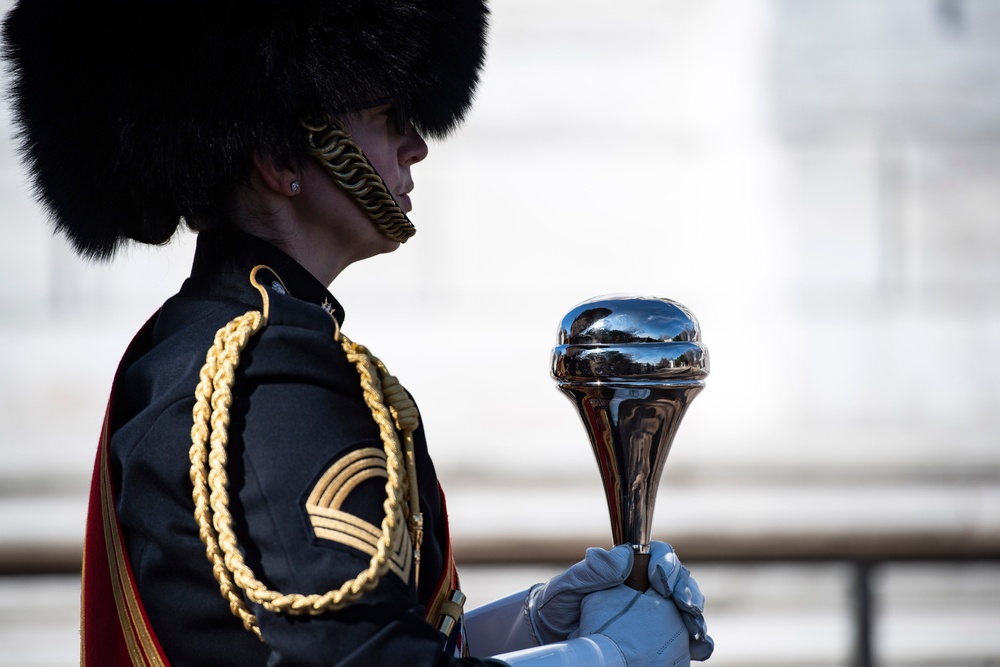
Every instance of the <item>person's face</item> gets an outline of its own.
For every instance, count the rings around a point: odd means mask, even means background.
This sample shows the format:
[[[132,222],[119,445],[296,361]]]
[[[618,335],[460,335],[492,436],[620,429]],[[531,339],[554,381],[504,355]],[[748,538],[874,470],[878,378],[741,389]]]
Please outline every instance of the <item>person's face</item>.
[[[410,170],[412,165],[424,159],[429,151],[427,145],[408,119],[403,119],[403,128],[392,105],[387,104],[361,111],[342,118],[342,124],[367,157],[404,213],[409,213],[412,207],[408,193],[414,188]]]
[[[410,167],[427,157],[428,145],[408,121],[405,134],[400,133],[396,116],[390,104],[366,109],[342,118],[341,123],[362,150],[402,210],[407,213],[413,208],[409,195],[414,186]],[[302,175],[302,195],[300,204],[305,206],[304,214],[330,234],[340,249],[348,252],[350,262],[397,249],[399,243],[386,238],[349,194],[343,191],[315,161],[309,160]]]

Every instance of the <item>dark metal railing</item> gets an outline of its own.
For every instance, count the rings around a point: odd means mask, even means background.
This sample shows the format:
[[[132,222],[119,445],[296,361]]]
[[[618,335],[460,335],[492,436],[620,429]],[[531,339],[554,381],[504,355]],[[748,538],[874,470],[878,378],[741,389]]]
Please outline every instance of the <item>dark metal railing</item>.
[[[854,642],[852,653],[854,667],[876,667],[876,651],[873,623],[876,601],[871,581],[879,568],[887,564],[910,563],[1000,562],[1000,534],[955,531],[888,531],[881,533],[830,533],[751,535],[703,534],[676,535],[671,542],[687,564],[704,563],[729,565],[774,564],[848,564],[852,567],[851,607]],[[577,561],[586,548],[607,540],[580,537],[539,540],[517,538],[509,539],[456,539],[454,547],[456,559],[460,564],[501,566],[523,564],[551,564],[566,565]],[[75,573],[81,568],[81,544],[68,541],[56,543],[7,543],[0,546],[0,575]]]

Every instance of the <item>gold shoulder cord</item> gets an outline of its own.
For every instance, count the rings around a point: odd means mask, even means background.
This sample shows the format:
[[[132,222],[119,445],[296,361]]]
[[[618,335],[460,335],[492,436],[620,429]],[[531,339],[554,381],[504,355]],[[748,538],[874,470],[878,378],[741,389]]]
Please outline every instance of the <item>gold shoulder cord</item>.
[[[363,346],[353,343],[336,328],[335,337],[359,373],[365,402],[378,426],[386,455],[387,473],[385,515],[381,523],[382,533],[368,567],[338,589],[321,594],[284,594],[267,588],[245,563],[232,527],[226,472],[229,416],[235,372],[241,352],[251,337],[267,325],[270,298],[255,277],[259,270],[269,268],[261,265],[251,271],[250,280],[262,295],[264,310],[248,312],[234,319],[217,332],[200,373],[193,416],[190,477],[193,485],[194,514],[214,575],[233,614],[242,620],[244,627],[261,638],[259,626],[244,597],[272,612],[296,615],[315,615],[343,608],[374,588],[388,569],[392,545],[401,539],[402,519],[406,504],[418,580],[423,527],[419,504],[412,436],[419,423],[419,412],[396,378]],[[402,448],[396,428],[402,436]]]

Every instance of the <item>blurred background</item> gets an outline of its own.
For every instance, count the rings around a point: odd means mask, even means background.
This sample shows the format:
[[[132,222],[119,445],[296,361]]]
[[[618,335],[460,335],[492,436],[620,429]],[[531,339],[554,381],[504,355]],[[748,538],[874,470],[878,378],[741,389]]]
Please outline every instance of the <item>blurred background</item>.
[[[594,459],[574,408],[556,389],[547,369],[558,322],[574,305],[595,295],[624,292],[671,297],[697,313],[712,357],[712,373],[681,427],[664,474],[655,519],[655,537],[673,542],[707,594],[717,665],[1000,666],[1000,4],[991,0],[545,0],[496,0],[489,56],[476,106],[465,126],[415,169],[414,221],[421,232],[400,251],[349,268],[331,288],[347,310],[346,332],[378,354],[419,400],[435,461],[449,497],[457,553],[471,607],[542,580],[577,558],[585,545],[609,546],[610,530]],[[96,440],[115,364],[134,332],[187,275],[194,237],[184,232],[163,249],[132,248],[111,266],[79,261],[35,205],[9,140],[0,150],[0,540],[0,666],[68,665],[78,661],[79,551]]]

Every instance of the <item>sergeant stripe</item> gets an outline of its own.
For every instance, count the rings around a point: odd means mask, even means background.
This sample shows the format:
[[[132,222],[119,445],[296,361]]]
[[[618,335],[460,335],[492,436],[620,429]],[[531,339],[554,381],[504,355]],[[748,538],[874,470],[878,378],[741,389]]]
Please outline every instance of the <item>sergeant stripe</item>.
[[[362,448],[345,455],[326,470],[311,492],[306,502],[306,508],[317,538],[343,544],[372,556],[376,555],[378,541],[382,534],[381,529],[358,517],[340,510],[347,498],[360,483],[373,478],[388,478],[384,451],[376,448]],[[400,539],[396,540],[389,561],[389,569],[404,581],[409,581],[412,562],[412,549],[409,534],[404,530],[399,530]],[[404,523],[402,510],[396,515],[400,526]]]

